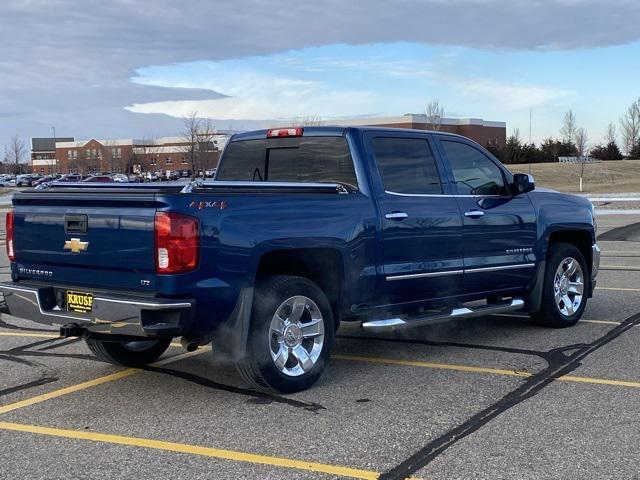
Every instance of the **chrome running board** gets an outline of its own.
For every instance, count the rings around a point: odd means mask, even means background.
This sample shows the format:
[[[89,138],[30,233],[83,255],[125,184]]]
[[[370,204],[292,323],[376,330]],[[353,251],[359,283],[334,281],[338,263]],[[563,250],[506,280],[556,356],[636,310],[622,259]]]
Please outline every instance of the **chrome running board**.
[[[524,307],[524,300],[520,298],[514,298],[509,301],[489,304],[476,307],[460,307],[439,313],[410,317],[400,316],[391,318],[376,320],[369,320],[362,323],[362,328],[373,331],[389,331],[420,327],[436,324],[456,319],[463,319],[490,315],[518,310]]]

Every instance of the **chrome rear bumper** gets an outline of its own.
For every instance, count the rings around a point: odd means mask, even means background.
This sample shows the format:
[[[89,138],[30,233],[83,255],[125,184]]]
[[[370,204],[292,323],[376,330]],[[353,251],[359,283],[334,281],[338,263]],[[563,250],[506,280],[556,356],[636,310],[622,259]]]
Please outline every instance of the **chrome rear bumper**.
[[[2,311],[10,315],[49,325],[57,324],[68,325],[76,325],[91,332],[132,336],[171,337],[180,335],[191,325],[195,302],[191,300],[182,300],[154,298],[145,298],[101,292],[94,292],[92,311],[88,313],[79,313],[69,312],[59,307],[56,301],[56,291],[62,288],[45,285],[33,285],[20,282],[0,282],[0,291],[4,296]]]

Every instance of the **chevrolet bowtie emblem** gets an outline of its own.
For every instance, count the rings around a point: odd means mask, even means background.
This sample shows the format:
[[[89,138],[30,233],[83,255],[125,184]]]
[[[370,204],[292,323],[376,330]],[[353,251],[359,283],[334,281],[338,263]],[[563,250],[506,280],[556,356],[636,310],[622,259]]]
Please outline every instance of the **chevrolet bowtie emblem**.
[[[65,241],[64,248],[66,250],[71,250],[72,253],[80,253],[88,248],[89,242],[82,241],[78,238],[72,238],[69,240]]]

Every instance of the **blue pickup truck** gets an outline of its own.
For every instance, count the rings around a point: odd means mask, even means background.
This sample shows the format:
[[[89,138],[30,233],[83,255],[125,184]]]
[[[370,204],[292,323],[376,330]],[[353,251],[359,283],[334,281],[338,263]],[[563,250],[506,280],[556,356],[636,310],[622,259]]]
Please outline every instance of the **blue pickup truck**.
[[[61,325],[61,335],[83,337],[96,356],[110,362],[138,366],[155,361],[178,336],[188,351],[213,341],[215,355],[235,363],[242,376],[256,388],[292,393],[309,387],[318,379],[328,362],[335,331],[341,321],[359,322],[366,331],[383,332],[428,326],[439,322],[523,309],[540,325],[565,328],[578,322],[595,287],[600,257],[593,208],[585,198],[535,188],[532,176],[511,173],[481,146],[463,137],[440,132],[361,127],[351,128],[329,126],[264,130],[234,135],[225,149],[214,180],[179,184],[50,184],[14,195],[6,226],[12,281],[1,284],[4,312],[38,322]]]

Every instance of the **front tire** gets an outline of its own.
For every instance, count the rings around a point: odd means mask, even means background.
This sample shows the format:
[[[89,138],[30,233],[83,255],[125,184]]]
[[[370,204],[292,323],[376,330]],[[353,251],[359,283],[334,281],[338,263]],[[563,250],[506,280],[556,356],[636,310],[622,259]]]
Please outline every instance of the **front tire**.
[[[145,340],[139,341],[121,342],[105,341],[88,338],[85,340],[87,345],[97,358],[105,362],[134,367],[140,367],[153,362],[159,358],[167,349],[171,343],[171,339]]]
[[[575,325],[580,319],[586,306],[589,286],[589,271],[583,254],[575,245],[563,243],[550,244],[548,259],[545,273],[540,311],[530,314],[535,322],[541,325],[556,328],[563,328]]]
[[[258,285],[255,292],[248,340],[246,357],[236,365],[243,379],[255,388],[283,393],[291,393],[307,389],[317,381],[327,365],[334,335],[333,316],[329,302],[321,289],[313,282],[303,277],[278,275],[269,277]]]

